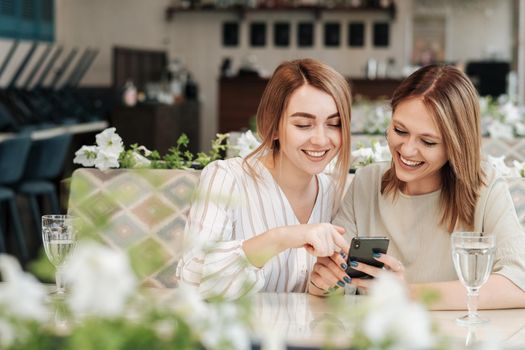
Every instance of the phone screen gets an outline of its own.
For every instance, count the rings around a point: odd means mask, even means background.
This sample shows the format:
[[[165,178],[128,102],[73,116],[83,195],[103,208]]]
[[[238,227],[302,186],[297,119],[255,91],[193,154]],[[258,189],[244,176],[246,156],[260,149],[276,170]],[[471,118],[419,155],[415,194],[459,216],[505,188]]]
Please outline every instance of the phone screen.
[[[373,277],[363,272],[353,269],[349,263],[353,260],[362,263],[380,268],[382,268],[384,264],[376,260],[373,256],[374,253],[379,253],[386,254],[389,243],[389,239],[385,237],[356,237],[352,239],[348,256],[347,263],[348,267],[346,273],[352,278],[373,278]]]

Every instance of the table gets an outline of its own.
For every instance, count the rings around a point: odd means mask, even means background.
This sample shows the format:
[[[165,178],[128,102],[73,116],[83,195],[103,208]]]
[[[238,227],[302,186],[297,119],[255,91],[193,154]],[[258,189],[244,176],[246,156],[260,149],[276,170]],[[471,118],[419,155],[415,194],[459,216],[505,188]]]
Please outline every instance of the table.
[[[337,345],[348,344],[348,340],[351,334],[351,324],[329,309],[328,300],[302,293],[260,293],[254,296],[252,308],[252,326],[254,339],[264,343],[269,339],[273,342],[280,341],[294,347],[322,347],[328,340]],[[482,317],[490,319],[490,323],[470,329],[456,324],[455,320],[459,315],[464,315],[467,311],[436,311],[430,312],[431,319],[437,326],[441,333],[449,337],[453,349],[464,348],[467,341],[470,345],[474,342],[487,342],[495,337],[500,340],[505,349],[525,349],[525,309],[510,309],[508,310],[493,310],[481,311]],[[341,297],[346,304],[355,305],[360,304],[365,296],[346,295]],[[331,334],[326,334],[327,326],[331,330]]]

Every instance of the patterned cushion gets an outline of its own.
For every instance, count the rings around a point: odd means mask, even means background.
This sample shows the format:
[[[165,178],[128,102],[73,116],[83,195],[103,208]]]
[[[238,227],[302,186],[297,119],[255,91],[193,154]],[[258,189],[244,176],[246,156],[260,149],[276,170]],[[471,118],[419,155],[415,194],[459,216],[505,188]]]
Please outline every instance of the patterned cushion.
[[[73,173],[69,203],[69,212],[82,217],[96,235],[108,245],[129,250],[135,264],[135,269],[143,277],[146,284],[159,287],[176,287],[175,272],[178,260],[182,254],[183,240],[183,233],[188,212],[199,178],[200,172],[191,170],[140,170],[118,169],[102,172],[96,169],[78,169]],[[507,178],[509,187],[520,222],[525,229],[525,178]],[[348,185],[354,176],[349,173]]]
[[[176,287],[175,271],[178,260],[182,254],[184,226],[193,194],[198,183],[200,172],[191,170],[160,170],[144,169],[140,170],[116,169],[103,172],[96,169],[78,169],[73,173],[69,203],[69,212],[81,217],[88,226],[87,233],[93,233],[108,245],[125,249],[130,252],[135,269],[144,280],[145,284],[160,287]]]

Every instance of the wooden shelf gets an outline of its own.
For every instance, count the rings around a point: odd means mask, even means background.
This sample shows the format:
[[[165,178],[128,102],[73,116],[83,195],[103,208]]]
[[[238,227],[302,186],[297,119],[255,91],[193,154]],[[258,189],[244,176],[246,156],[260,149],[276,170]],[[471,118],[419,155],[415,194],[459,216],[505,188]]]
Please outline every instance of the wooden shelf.
[[[322,12],[349,12],[353,13],[358,12],[380,12],[389,14],[390,18],[394,19],[396,11],[395,3],[392,2],[389,7],[369,6],[363,6],[357,7],[336,5],[338,6],[296,6],[286,5],[288,6],[260,7],[255,8],[243,6],[221,7],[208,6],[204,7],[190,7],[186,8],[177,6],[168,6],[165,14],[168,21],[173,20],[176,13],[219,12],[237,13],[240,19],[244,19],[246,14],[246,13],[265,12],[309,12],[313,13],[316,19],[319,19]]]

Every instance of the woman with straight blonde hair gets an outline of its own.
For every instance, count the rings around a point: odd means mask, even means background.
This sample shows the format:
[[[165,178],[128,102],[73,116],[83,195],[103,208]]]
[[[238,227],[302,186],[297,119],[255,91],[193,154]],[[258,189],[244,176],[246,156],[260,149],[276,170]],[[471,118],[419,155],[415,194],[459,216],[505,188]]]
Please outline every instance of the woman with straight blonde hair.
[[[349,248],[343,237],[344,230],[330,223],[344,187],[349,163],[350,141],[350,93],[348,83],[339,73],[318,61],[309,58],[282,63],[275,71],[265,89],[257,113],[257,126],[262,145],[245,159],[235,158],[213,162],[202,171],[199,187],[199,197],[192,205],[184,234],[202,243],[192,247],[182,258],[177,267],[177,275],[180,281],[195,285],[204,297],[220,296],[231,299],[256,291],[287,292],[306,292],[307,280],[317,256],[329,256]],[[337,158],[333,176],[322,173],[333,158]]]
[[[392,162],[375,164],[358,170],[333,223],[345,228],[349,239],[356,236],[387,236],[390,240],[389,254],[376,254],[375,258],[401,279],[409,283],[413,293],[418,294],[424,289],[434,289],[440,292],[441,299],[434,307],[438,309],[463,309],[467,305],[464,287],[458,280],[451,256],[451,232],[456,231],[474,231],[496,235],[496,251],[492,273],[480,294],[480,308],[508,308],[525,306],[525,235],[519,222],[506,182],[481,160],[480,112],[477,93],[469,79],[454,66],[430,65],[420,69],[403,81],[393,94],[391,105],[393,114],[391,123],[387,131],[387,140],[392,156]],[[312,274],[311,293],[320,295],[346,276],[336,258],[319,258]],[[352,260],[350,266],[375,277],[382,269]],[[354,278],[350,284],[366,290],[371,280]]]

